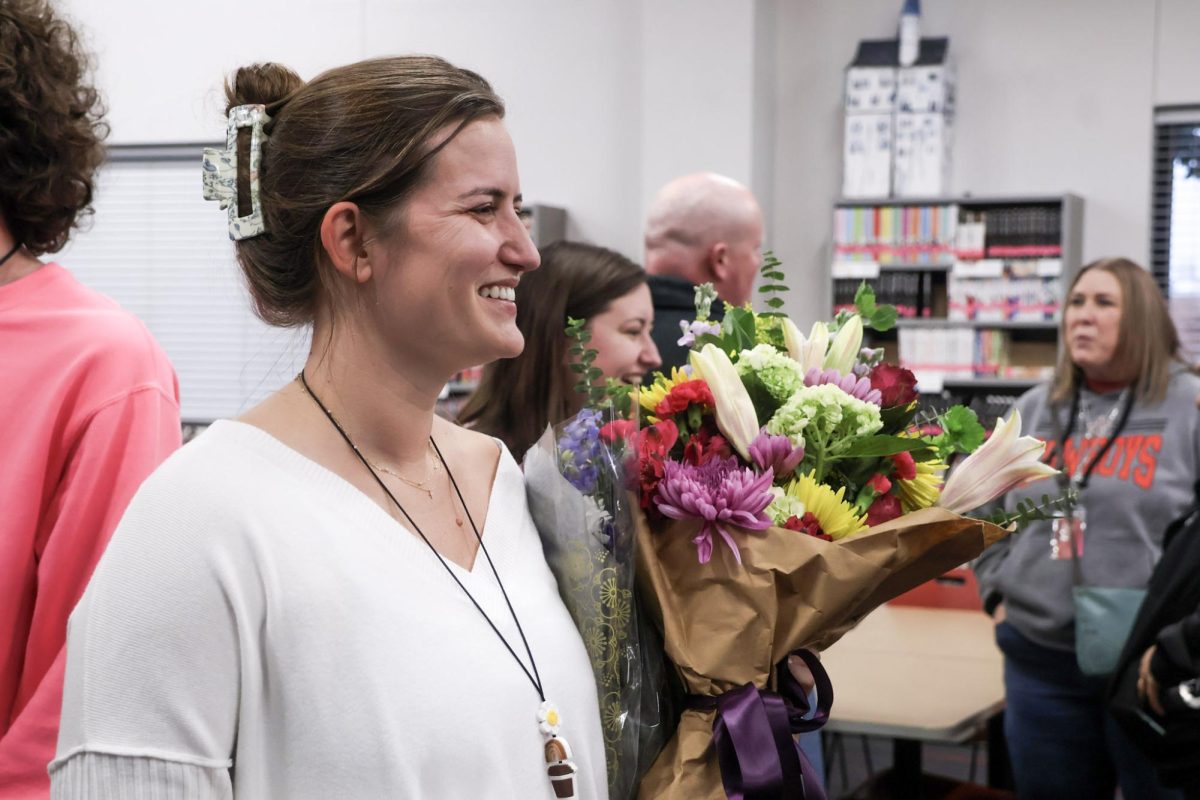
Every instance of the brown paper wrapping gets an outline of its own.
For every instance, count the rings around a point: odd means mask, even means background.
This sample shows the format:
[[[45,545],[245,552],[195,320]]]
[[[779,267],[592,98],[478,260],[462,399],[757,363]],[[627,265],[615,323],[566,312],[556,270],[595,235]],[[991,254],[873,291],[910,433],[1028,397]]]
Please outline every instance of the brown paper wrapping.
[[[699,564],[692,540],[700,525],[695,521],[669,522],[651,531],[644,516],[639,516],[637,533],[638,585],[645,606],[663,631],[666,652],[689,692],[714,696],[750,682],[767,689],[773,666],[796,648],[823,650],[835,642],[874,608],[912,588],[970,560],[1008,533],[995,525],[961,517],[936,507],[915,512],[835,543],[774,526],[762,532],[739,531],[737,537],[743,563],[739,566],[724,543],[717,538],[709,564]],[[711,744],[714,712],[684,711],[677,731],[640,783],[639,798],[676,800],[723,799],[725,795],[715,754]],[[836,694],[838,676],[830,675]]]

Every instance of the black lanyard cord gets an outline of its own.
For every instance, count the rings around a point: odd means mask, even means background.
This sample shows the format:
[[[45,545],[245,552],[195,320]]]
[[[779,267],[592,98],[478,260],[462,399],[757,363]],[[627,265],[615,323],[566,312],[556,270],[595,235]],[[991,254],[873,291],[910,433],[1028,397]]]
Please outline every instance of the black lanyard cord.
[[[16,242],[13,246],[7,253],[0,257],[0,266],[5,263],[22,248],[22,242]]]
[[[1077,487],[1081,491],[1086,488],[1093,470],[1102,459],[1124,428],[1131,413],[1135,401],[1136,383],[1126,389],[1127,394],[1115,429],[1107,435],[1099,451],[1087,464]],[[1081,400],[1081,389],[1077,386],[1073,397],[1066,430],[1061,436],[1058,442],[1058,456],[1063,469],[1061,483],[1070,483],[1071,477],[1066,470],[1065,447],[1075,427]],[[1057,426],[1057,414],[1052,412],[1051,417]],[[1084,454],[1080,452],[1079,459],[1083,458]]]

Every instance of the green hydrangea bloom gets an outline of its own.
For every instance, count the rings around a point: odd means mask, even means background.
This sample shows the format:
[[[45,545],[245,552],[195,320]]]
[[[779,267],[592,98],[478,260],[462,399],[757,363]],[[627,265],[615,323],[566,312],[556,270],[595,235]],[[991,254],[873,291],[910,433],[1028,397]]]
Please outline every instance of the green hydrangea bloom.
[[[804,387],[804,379],[799,363],[769,344],[759,344],[752,349],[742,351],[737,362],[739,376],[745,376],[752,373],[756,375],[773,399],[780,403],[784,403],[798,391]]]
[[[783,489],[779,487],[772,487],[771,491],[775,499],[766,507],[766,512],[776,526],[782,526],[793,516],[803,518],[806,511],[805,505],[797,498],[789,494]]]
[[[802,440],[807,451],[801,469],[805,471],[815,470],[818,482],[823,480],[828,462],[855,438],[876,433],[882,426],[879,407],[854,398],[832,383],[799,389],[775,414],[765,427],[769,433],[789,436],[793,441]]]

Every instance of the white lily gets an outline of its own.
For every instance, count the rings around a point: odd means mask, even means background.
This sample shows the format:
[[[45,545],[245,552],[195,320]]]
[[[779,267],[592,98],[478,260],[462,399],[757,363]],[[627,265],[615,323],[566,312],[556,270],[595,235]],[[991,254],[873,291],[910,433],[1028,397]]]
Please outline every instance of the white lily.
[[[718,428],[733,448],[746,460],[750,461],[749,446],[758,434],[760,429],[755,409],[749,395],[728,355],[716,345],[709,343],[699,350],[690,352],[690,362],[695,375],[707,383],[715,402],[715,417]]]
[[[844,323],[835,335],[824,360],[823,367],[835,369],[843,375],[850,374],[860,351],[863,337],[863,323],[860,315],[854,314]]]
[[[809,337],[805,337],[790,319],[785,317],[781,320],[784,339],[790,356],[801,365],[801,373],[806,374],[811,368],[820,368],[824,360],[829,338],[828,329],[824,322],[819,321],[814,324]]]
[[[1015,409],[1007,420],[999,419],[990,438],[951,472],[938,502],[940,507],[959,514],[973,510],[1024,484],[1057,474],[1058,470],[1040,461],[1046,444],[1033,436],[1020,436],[1021,420],[1019,412]]]

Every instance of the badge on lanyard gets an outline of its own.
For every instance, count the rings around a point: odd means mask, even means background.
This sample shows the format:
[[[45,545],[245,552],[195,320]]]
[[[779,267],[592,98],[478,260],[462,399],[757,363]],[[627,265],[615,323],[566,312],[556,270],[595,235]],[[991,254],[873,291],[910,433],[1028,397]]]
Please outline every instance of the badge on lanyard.
[[[1084,539],[1086,528],[1086,508],[1081,504],[1074,508],[1071,516],[1053,520],[1050,542],[1050,559],[1055,560],[1066,560],[1083,557]]]
[[[1081,440],[1078,460],[1073,474],[1067,474],[1064,461],[1060,484],[1077,491],[1078,503],[1068,517],[1055,519],[1052,523],[1049,555],[1052,560],[1082,559],[1084,550],[1084,541],[1087,525],[1083,491],[1087,486],[1092,471],[1107,452],[1124,426],[1133,405],[1133,397],[1130,387],[1126,387],[1110,411],[1103,417],[1087,420],[1086,406],[1082,407],[1080,394],[1077,390],[1068,419],[1070,420],[1068,429],[1059,439],[1058,451],[1061,458],[1075,424],[1077,412],[1086,421]],[[1102,437],[1103,442],[1094,456],[1087,458],[1088,452],[1093,448],[1083,448],[1083,442]]]

